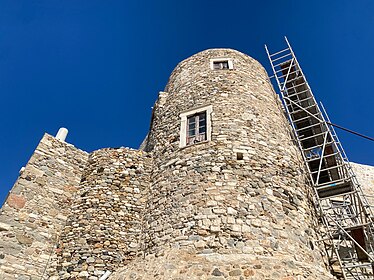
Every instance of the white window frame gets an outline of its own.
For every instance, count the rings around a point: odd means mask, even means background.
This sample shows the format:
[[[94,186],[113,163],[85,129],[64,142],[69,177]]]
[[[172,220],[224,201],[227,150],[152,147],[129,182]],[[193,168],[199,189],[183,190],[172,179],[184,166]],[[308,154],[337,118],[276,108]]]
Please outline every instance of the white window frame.
[[[223,62],[227,61],[228,63],[228,67],[230,68],[226,69],[221,69],[224,70],[232,70],[233,68],[233,59],[231,58],[227,58],[223,57],[221,58],[216,58],[210,59],[210,66],[211,70],[220,70],[218,69],[214,69],[214,63],[217,62]]]
[[[180,142],[179,147],[181,148],[187,146],[187,122],[187,118],[192,115],[194,115],[198,113],[206,112],[206,140],[205,140],[201,142],[206,142],[211,141],[211,129],[212,131],[211,122],[211,114],[213,109],[211,104],[207,106],[199,107],[185,111],[180,114],[181,123],[180,128]],[[188,146],[192,146],[192,144],[189,144]]]

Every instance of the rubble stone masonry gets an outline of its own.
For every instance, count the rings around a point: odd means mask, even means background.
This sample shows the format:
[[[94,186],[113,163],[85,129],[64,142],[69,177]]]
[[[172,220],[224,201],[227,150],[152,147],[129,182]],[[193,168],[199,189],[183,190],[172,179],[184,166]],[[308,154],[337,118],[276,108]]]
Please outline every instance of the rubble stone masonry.
[[[274,279],[297,276],[310,279],[330,279],[319,247],[313,245],[318,236],[316,231],[318,227],[310,201],[310,193],[305,179],[303,163],[298,151],[291,139],[289,127],[264,69],[258,62],[248,56],[233,50],[214,49],[199,53],[181,62],[172,73],[168,84],[156,103],[146,149],[151,151],[154,160],[149,200],[145,213],[145,246],[146,258],[127,267],[119,279],[172,279],[177,275],[183,279],[239,279],[246,274],[254,279]],[[180,113],[212,105],[211,122],[212,130],[211,140],[180,148]],[[233,69],[213,70],[210,66],[211,59],[228,58],[233,62]],[[162,261],[167,268],[161,270],[158,263]]]
[[[57,270],[59,274],[57,279],[73,279],[77,277],[95,279],[103,275],[107,270],[112,271],[129,263],[141,250],[140,244],[142,236],[142,213],[146,204],[145,198],[149,188],[149,174],[151,159],[145,152],[123,148],[115,149],[108,148],[96,151],[90,154],[87,167],[83,173],[79,190],[71,208],[67,223],[61,236]]]
[[[89,154],[46,134],[11,191],[0,212],[0,279],[82,279],[97,280],[108,274],[110,280],[160,279],[164,280],[201,279],[212,280],[275,279],[290,280],[313,279],[334,279],[329,271],[324,250],[318,242],[320,229],[311,200],[311,189],[307,182],[305,168],[299,152],[292,139],[291,131],[265,70],[257,61],[246,55],[230,49],[214,49],[201,52],[181,62],[172,73],[164,91],[160,93],[153,110],[150,132],[139,150],[124,148],[104,148]],[[206,112],[206,139],[188,146],[180,137],[187,137],[186,117],[201,112]],[[369,181],[374,172],[362,166],[354,165],[355,169]],[[214,69],[213,61],[224,61],[215,68],[231,69]]]
[[[7,199],[1,209],[0,216],[0,279],[39,279],[43,276],[52,256],[55,252],[60,233],[70,212],[71,205],[78,188],[82,173],[87,162],[88,154],[71,145],[57,140],[53,137],[45,134],[28,163],[10,192]]]
[[[369,205],[373,208],[371,208],[374,213],[374,166],[370,166],[356,163],[351,163],[352,168],[357,178],[359,183],[361,186],[366,198],[367,198]]]

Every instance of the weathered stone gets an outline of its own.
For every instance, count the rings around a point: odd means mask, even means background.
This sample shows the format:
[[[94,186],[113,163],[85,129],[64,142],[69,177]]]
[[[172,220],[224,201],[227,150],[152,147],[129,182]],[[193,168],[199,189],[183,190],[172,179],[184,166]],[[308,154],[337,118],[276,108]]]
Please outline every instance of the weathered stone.
[[[84,278],[84,279],[88,277],[89,275],[90,274],[86,271],[82,271],[77,275],[80,277]]]
[[[17,234],[19,235],[16,235],[16,237],[19,243],[27,245],[31,245],[33,243],[33,239],[24,235],[21,234]]]
[[[351,163],[352,168],[355,173],[360,184],[364,192],[367,196],[368,197],[366,197],[369,203],[369,205],[374,206],[374,166],[371,166],[354,163]]]
[[[31,276],[27,275],[20,275],[15,279],[20,280],[30,280],[31,278]]]
[[[251,269],[245,269],[243,273],[245,277],[254,276],[255,275],[255,271]]]
[[[194,245],[197,249],[201,249],[205,247],[206,245],[206,243],[204,241],[200,240],[196,242],[195,241]]]
[[[238,276],[242,275],[242,271],[240,269],[236,269],[229,272],[230,277],[231,276]]]
[[[0,222],[0,231],[7,231],[11,229],[11,226],[8,224]]]
[[[95,258],[91,257],[87,258],[86,261],[87,263],[91,263],[95,262]]]
[[[230,215],[236,215],[237,213],[237,211],[231,207],[228,207],[227,210],[227,214]]]
[[[214,276],[220,276],[225,275],[217,268],[215,268],[212,272],[211,274]]]
[[[105,148],[88,154],[46,135],[42,140],[19,180],[6,217],[14,217],[11,222],[0,220],[7,225],[0,227],[0,248],[7,252],[1,270],[15,274],[31,254],[34,262],[42,267],[48,263],[51,251],[51,264],[46,271],[56,279],[98,279],[107,271],[114,272],[109,279],[215,279],[254,277],[258,279],[277,279],[291,275],[305,275],[311,279],[332,279],[320,247],[310,248],[309,241],[319,239],[319,229],[315,226],[318,221],[310,202],[310,195],[299,151],[290,138],[290,129],[264,69],[257,61],[234,50],[214,49],[197,54],[180,63],[173,72],[165,89],[160,95],[154,107],[150,131],[140,150],[125,148]],[[209,139],[184,146],[184,122],[190,121],[204,108]],[[211,69],[215,59],[228,58],[234,65],[233,69]],[[4,245],[8,240],[13,247]],[[15,258],[10,260],[9,251]],[[34,274],[40,278],[40,271]]]
[[[6,202],[9,206],[14,208],[16,209],[20,209],[24,207],[26,203],[26,199],[23,197],[25,196],[13,194],[11,192],[8,197]]]
[[[56,242],[56,234],[59,234],[62,227],[65,222],[55,218],[58,213],[66,217],[70,211],[70,201],[65,196],[71,189],[66,186],[78,185],[87,157],[87,153],[81,151],[68,144],[58,141],[49,135],[45,135],[39,144],[30,160],[14,186],[4,206],[11,206],[3,209],[0,215],[0,251],[4,250],[5,255],[4,262],[0,269],[0,276],[4,266],[12,266],[12,275],[24,275],[21,277],[31,277],[37,279],[41,278],[42,271],[36,267],[44,267],[48,262]],[[57,255],[53,254],[50,268],[45,271],[54,271],[53,267],[56,263]],[[49,275],[51,279],[61,279],[54,274]],[[48,189],[50,188],[59,189],[58,193]],[[30,259],[36,268],[30,266]],[[23,263],[28,263],[27,268]],[[6,240],[5,245],[1,242]],[[4,217],[7,217],[5,222]]]

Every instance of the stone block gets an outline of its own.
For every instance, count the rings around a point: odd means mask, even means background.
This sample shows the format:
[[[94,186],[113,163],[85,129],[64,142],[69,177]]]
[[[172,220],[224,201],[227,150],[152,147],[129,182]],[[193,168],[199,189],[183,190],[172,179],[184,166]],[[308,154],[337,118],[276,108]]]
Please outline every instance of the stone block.
[[[26,200],[24,196],[20,195],[12,194],[11,192],[8,197],[6,203],[11,207],[17,209],[22,209],[25,205],[26,204]]]

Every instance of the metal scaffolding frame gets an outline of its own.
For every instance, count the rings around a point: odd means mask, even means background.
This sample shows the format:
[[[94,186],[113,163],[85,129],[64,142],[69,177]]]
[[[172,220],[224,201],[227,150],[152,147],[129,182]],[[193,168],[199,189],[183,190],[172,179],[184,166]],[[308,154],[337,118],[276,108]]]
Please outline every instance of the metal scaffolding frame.
[[[310,180],[314,191],[315,206],[321,222],[324,228],[321,241],[325,246],[332,273],[339,279],[374,279],[374,234],[371,209],[366,199],[352,169],[342,146],[322,104],[321,109],[316,100],[302,70],[286,37],[287,48],[271,54],[265,44],[266,50],[279,91],[284,108],[308,171]]]

